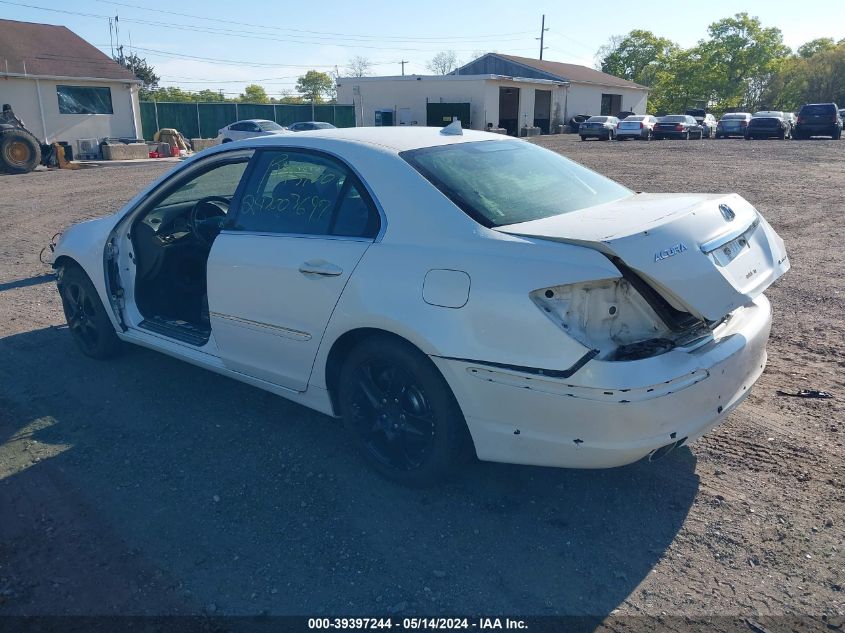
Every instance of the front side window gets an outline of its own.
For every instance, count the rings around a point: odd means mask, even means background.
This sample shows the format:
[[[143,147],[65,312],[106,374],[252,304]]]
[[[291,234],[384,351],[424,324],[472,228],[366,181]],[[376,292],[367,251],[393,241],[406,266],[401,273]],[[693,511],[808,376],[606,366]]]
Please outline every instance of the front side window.
[[[540,219],[578,210],[634,195],[630,190],[556,153],[524,141],[509,140],[459,143],[407,151],[399,154],[436,187],[475,220],[485,226],[494,227]]]
[[[264,152],[259,157],[245,189],[233,230],[300,235],[328,235],[358,237],[375,237],[379,227],[378,216],[368,198],[343,164],[325,156],[293,150]]]
[[[57,85],[57,94],[60,114],[113,114],[111,90],[109,87],[100,87]]]
[[[156,205],[157,208],[186,203],[194,203],[204,198],[213,196],[224,198],[231,201],[235,193],[248,164],[248,159],[244,158],[230,163],[224,163],[213,167],[179,186]]]

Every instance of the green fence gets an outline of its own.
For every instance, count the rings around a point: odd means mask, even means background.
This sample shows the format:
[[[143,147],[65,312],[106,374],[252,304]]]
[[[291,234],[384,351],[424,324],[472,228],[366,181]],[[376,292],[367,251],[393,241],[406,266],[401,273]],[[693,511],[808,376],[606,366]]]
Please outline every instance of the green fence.
[[[239,120],[260,118],[274,121],[284,126],[295,122],[313,120],[331,123],[338,127],[355,127],[354,105],[313,105],[234,103],[212,103],[140,102],[140,109],[144,139],[151,140],[158,129],[165,128],[175,128],[188,138],[215,138],[221,128]]]

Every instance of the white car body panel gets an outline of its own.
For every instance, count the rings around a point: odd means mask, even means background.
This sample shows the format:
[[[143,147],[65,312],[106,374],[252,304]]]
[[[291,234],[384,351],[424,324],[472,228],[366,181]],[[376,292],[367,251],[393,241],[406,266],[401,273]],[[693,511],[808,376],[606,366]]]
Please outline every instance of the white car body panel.
[[[763,369],[772,310],[761,292],[790,267],[781,240],[749,204],[737,195],[645,194],[549,218],[490,230],[474,222],[397,154],[404,150],[471,141],[504,142],[514,139],[475,131],[447,137],[430,128],[353,128],[256,138],[209,149],[156,181],[113,216],[74,226],[59,241],[53,259],[60,267],[68,257],[81,265],[93,281],[121,339],[156,350],[275,393],[331,415],[335,414],[327,365],[333,345],[346,334],[364,328],[387,331],[408,341],[433,359],[458,400],[481,460],[578,467],[605,467],[630,463],[675,440],[695,438],[720,422],[742,400]],[[138,204],[173,175],[220,154],[266,147],[308,147],[341,158],[359,176],[382,213],[382,229],[375,240],[223,233],[215,239],[208,261],[208,298],[212,332],[208,343],[199,348],[137,327],[142,316],[133,301],[131,247],[125,229]],[[656,287],[671,304],[718,323],[706,339],[655,356],[631,361],[599,360],[584,343],[567,334],[528,297],[538,289],[622,278],[610,257],[617,256]],[[103,252],[113,230],[126,298],[118,319],[106,285]],[[737,233],[748,241],[731,261],[722,263],[701,249],[756,221],[754,231]],[[299,272],[304,263],[338,266],[342,273],[328,276]],[[729,222],[720,215],[719,204],[728,204],[735,216]],[[686,249],[657,257],[681,242]],[[744,278],[747,268],[757,269],[749,281]]]

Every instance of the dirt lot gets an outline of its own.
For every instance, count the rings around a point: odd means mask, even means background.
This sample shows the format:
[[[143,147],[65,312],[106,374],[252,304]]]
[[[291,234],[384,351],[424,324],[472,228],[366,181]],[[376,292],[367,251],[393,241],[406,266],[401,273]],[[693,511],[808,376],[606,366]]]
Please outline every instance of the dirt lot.
[[[37,256],[52,234],[75,222],[109,213],[169,166],[151,164],[0,177],[0,614],[321,614],[621,614],[737,616],[754,631],[753,616],[809,613],[819,627],[841,628],[845,602],[845,474],[843,468],[845,425],[845,278],[843,274],[845,142],[711,141],[585,142],[564,135],[536,141],[641,191],[738,191],[759,208],[788,243],[793,270],[768,292],[776,311],[767,369],[749,399],[718,430],[661,461],[607,471],[569,471],[477,463],[457,481],[439,489],[412,492],[378,479],[351,453],[339,426],[332,420],[268,394],[141,348],[106,364],[78,354],[65,327],[57,294]],[[777,396],[776,390],[828,389],[837,399],[811,400]]]

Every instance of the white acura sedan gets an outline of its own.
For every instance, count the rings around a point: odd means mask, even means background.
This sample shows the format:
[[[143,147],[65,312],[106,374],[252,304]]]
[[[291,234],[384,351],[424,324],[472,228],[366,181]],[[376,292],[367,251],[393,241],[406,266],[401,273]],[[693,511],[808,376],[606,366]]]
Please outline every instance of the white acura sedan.
[[[198,154],[159,179],[114,215],[74,226],[64,234],[53,253],[68,328],[84,354],[97,358],[111,357],[129,343],[148,347],[267,390],[342,420],[361,453],[383,474],[406,484],[428,484],[450,473],[474,452],[481,460],[581,468],[611,467],[660,456],[712,429],[744,399],[764,368],[772,311],[763,291],[790,268],[783,242],[749,202],[735,194],[638,194],[553,152],[511,137],[457,129],[450,128],[351,128],[258,138],[219,146]]]

